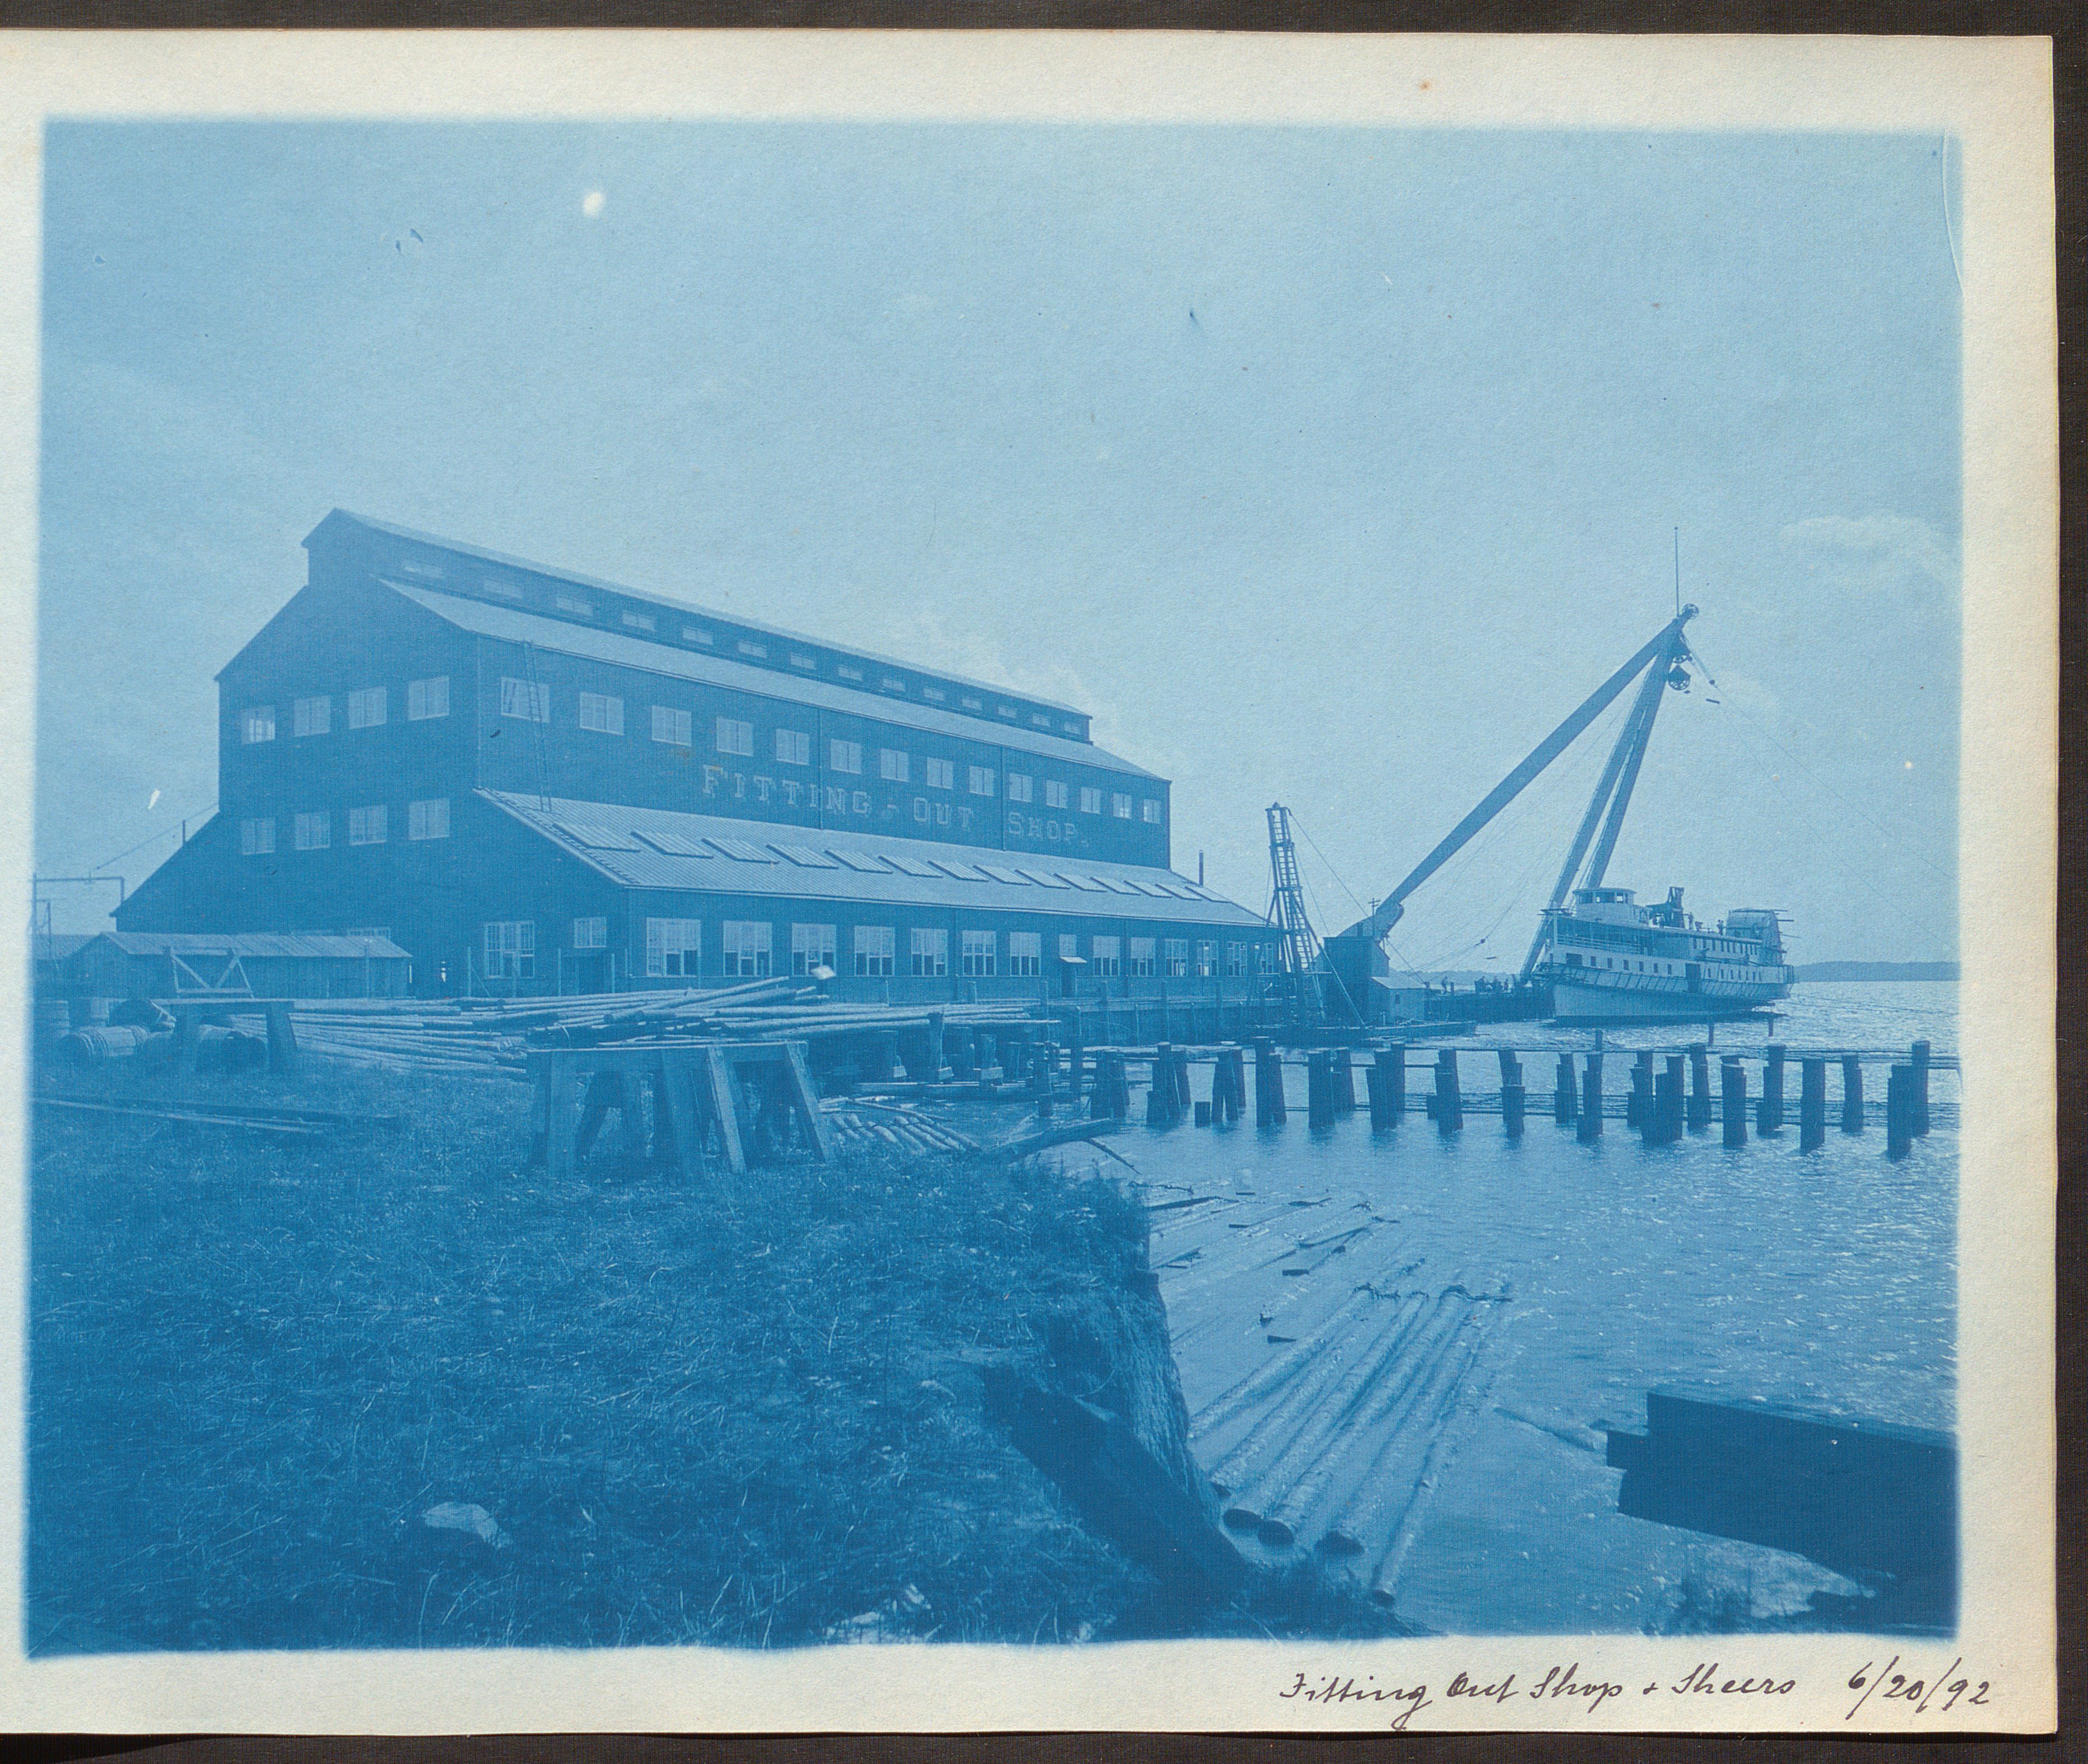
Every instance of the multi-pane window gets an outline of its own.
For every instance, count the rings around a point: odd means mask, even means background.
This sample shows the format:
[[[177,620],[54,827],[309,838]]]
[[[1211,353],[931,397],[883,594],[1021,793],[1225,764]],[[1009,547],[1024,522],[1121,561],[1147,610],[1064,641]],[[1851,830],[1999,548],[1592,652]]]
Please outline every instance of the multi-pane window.
[[[1226,974],[1230,977],[1244,976],[1247,971],[1248,945],[1230,942],[1226,946]]]
[[[1132,938],[1129,941],[1127,973],[1133,977],[1150,977],[1156,970],[1156,940],[1149,938]]]
[[[1213,942],[1199,940],[1196,945],[1194,972],[1198,977],[1214,977],[1217,972],[1217,946]]]
[[[1145,799],[1142,804],[1142,820],[1148,824],[1157,825],[1161,823],[1162,817],[1161,802],[1154,799]]]
[[[772,972],[772,925],[765,921],[725,921],[721,933],[725,976],[747,978],[765,976]]]
[[[331,822],[329,812],[321,811],[317,813],[299,814],[295,816],[293,834],[295,848],[300,852],[328,848],[331,842]]]
[[[1119,792],[1111,795],[1111,814],[1115,819],[1129,820],[1132,814],[1132,799],[1128,794]]]
[[[240,715],[240,733],[242,744],[249,745],[274,741],[276,736],[276,715],[274,706],[263,705],[246,707]]]
[[[1058,956],[1063,961],[1078,960],[1078,938],[1075,934],[1061,933],[1058,939]]]
[[[1029,803],[1033,801],[1033,779],[1028,775],[1011,772],[1006,778],[1007,799],[1012,802]]]
[[[348,726],[352,729],[385,725],[387,721],[387,690],[383,686],[352,691],[348,697]]]
[[[1107,977],[1118,976],[1121,970],[1121,944],[1119,938],[1113,936],[1097,936],[1093,940],[1093,965],[1097,976]]]
[[[1256,946],[1256,972],[1264,976],[1274,973],[1276,966],[1276,948],[1273,943],[1264,942]]]
[[[991,930],[965,930],[961,934],[961,958],[962,975],[970,977],[992,977],[996,971],[996,935]]]
[[[931,788],[955,789],[955,762],[951,759],[931,757],[924,761],[924,776],[926,784]]]
[[[687,747],[692,745],[692,728],[691,712],[655,704],[652,708],[652,738],[656,742]]]
[[[327,695],[294,700],[293,711],[294,735],[299,737],[324,735],[331,731],[331,698]]]
[[[1190,948],[1188,940],[1166,939],[1163,947],[1164,973],[1170,978],[1183,978],[1188,976]]]
[[[408,720],[420,720],[447,717],[450,708],[450,682],[447,676],[443,676],[409,681],[408,690]]]
[[[853,932],[854,972],[857,977],[891,977],[894,970],[894,932],[890,926],[858,926]]]
[[[716,745],[717,752],[725,754],[751,757],[753,752],[752,724],[749,722],[721,716],[716,719]]]
[[[991,797],[995,793],[995,774],[992,769],[973,765],[968,767],[968,793],[976,796]]]
[[[779,763],[798,766],[810,765],[810,733],[778,728],[775,733],[775,758]]]
[[[409,841],[426,840],[447,838],[450,831],[450,799],[442,798],[413,801],[409,804]]]
[[[485,973],[488,979],[528,980],[534,977],[535,944],[533,920],[486,922],[484,926]]]
[[[621,622],[627,627],[648,632],[655,631],[657,621],[654,615],[631,610],[623,610],[621,614]]]
[[[1042,934],[1032,932],[1012,932],[1008,934],[1008,972],[1013,976],[1036,976],[1041,972]]]
[[[909,781],[909,755],[905,750],[888,749],[879,750],[879,776],[886,781],[905,783]]]
[[[276,824],[272,818],[243,819],[241,823],[241,848],[242,855],[267,855],[274,852]]]
[[[501,714],[507,717],[547,723],[550,720],[550,696],[549,684],[505,676],[501,679]]]
[[[386,805],[379,804],[359,808],[351,808],[349,812],[349,842],[351,846],[385,844],[387,838],[387,809]]]
[[[624,703],[619,696],[581,692],[579,695],[579,720],[581,728],[621,737],[624,731]]]
[[[648,977],[697,977],[700,972],[701,942],[700,920],[674,918],[648,918],[645,921],[646,949],[646,972]]]
[[[605,948],[607,942],[607,920],[605,916],[575,917],[572,922],[572,945],[575,950],[599,950]]]
[[[1102,811],[1102,792],[1099,788],[1083,786],[1080,792],[1080,809],[1083,814],[1100,814]]]
[[[829,739],[828,770],[839,773],[860,775],[862,768],[862,754],[861,743],[836,739]]]
[[[591,603],[575,595],[562,592],[555,596],[555,604],[558,612],[580,617],[592,617],[593,609]]]
[[[800,976],[810,976],[820,967],[837,972],[836,927],[831,925],[794,924],[791,928],[792,973]]]
[[[945,929],[916,929],[910,932],[911,972],[914,977],[938,977],[948,974],[948,934]]]
[[[1063,780],[1046,779],[1044,784],[1046,805],[1049,808],[1063,810],[1068,806],[1068,787]]]

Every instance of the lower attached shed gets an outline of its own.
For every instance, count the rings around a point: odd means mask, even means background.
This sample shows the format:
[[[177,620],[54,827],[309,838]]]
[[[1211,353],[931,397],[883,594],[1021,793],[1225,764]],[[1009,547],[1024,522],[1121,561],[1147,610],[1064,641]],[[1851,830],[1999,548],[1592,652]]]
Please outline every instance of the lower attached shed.
[[[228,992],[272,998],[404,997],[412,989],[412,962],[408,952],[383,938],[259,933],[220,933],[120,932],[101,933],[82,944],[62,965],[59,985],[66,992],[89,997],[165,998]]]
[[[1166,869],[998,852],[911,839],[809,831],[777,837],[741,819],[479,792],[533,847],[469,887],[481,918],[467,982],[475,990],[525,993],[728,985],[776,974],[824,977],[836,997],[903,1002],[1002,998],[1252,999],[1264,990],[1276,959],[1275,933],[1264,919]]]

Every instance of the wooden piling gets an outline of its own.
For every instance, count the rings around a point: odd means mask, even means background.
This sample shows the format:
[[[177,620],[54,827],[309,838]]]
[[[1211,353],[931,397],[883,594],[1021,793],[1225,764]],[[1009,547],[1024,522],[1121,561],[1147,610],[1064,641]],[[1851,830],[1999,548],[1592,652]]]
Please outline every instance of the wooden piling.
[[[1603,1055],[1597,1052],[1585,1056],[1583,1076],[1579,1095],[1577,1139],[1582,1143],[1590,1143],[1601,1137],[1602,1132],[1602,1084]]]
[[[1684,1068],[1684,1056],[1679,1054],[1667,1056],[1664,1076],[1667,1087],[1660,1110],[1662,1143],[1671,1143],[1679,1140],[1684,1131],[1686,1113]]]
[[[1886,1096],[1887,1156],[1893,1160],[1903,1159],[1910,1151],[1913,1138],[1915,1070],[1910,1065],[1895,1065],[1889,1069]]]
[[[1626,1126],[1645,1130],[1652,1107],[1654,1088],[1653,1054],[1649,1049],[1637,1053],[1631,1074],[1631,1087],[1626,1102]]]
[[[1761,1096],[1758,1104],[1756,1128],[1758,1136],[1769,1137],[1780,1133],[1784,1124],[1784,1067],[1786,1049],[1780,1044],[1770,1044],[1767,1046]]]
[[[1287,1120],[1287,1108],[1283,1090],[1281,1062],[1271,1038],[1264,1036],[1255,1040],[1256,1117],[1257,1126],[1281,1125]]]
[[[1721,1062],[1722,1144],[1728,1149],[1745,1147],[1748,1137],[1747,1121],[1748,1083],[1746,1069],[1738,1056],[1726,1055]]]
[[[1505,1136],[1513,1140],[1519,1139],[1524,1135],[1526,1098],[1521,1061],[1512,1053],[1504,1052],[1501,1056],[1502,1078],[1501,1090],[1501,1105]]]
[[[1149,1086],[1146,1103],[1145,1123],[1149,1128],[1173,1125],[1178,1116],[1174,1090],[1171,1062],[1156,1059],[1152,1068],[1152,1081]]]
[[[1313,1049],[1308,1055],[1308,1126],[1315,1130],[1332,1127],[1335,1114],[1332,1061],[1328,1049]]]
[[[1674,1081],[1673,1074],[1664,1069],[1653,1073],[1653,1096],[1641,1113],[1640,1128],[1644,1143],[1650,1147],[1666,1143],[1670,1095]]]
[[[1385,1113],[1385,1125],[1397,1129],[1402,1122],[1406,1106],[1406,1060],[1405,1046],[1397,1046],[1376,1053],[1374,1068],[1381,1074]]]
[[[1439,1051],[1436,1070],[1437,1126],[1445,1134],[1462,1130],[1463,1117],[1457,1053],[1446,1048]]]
[[[1555,1118],[1557,1124],[1568,1125],[1576,1121],[1578,1113],[1578,1096],[1572,1055],[1562,1053],[1558,1056],[1555,1094]]]
[[[1913,1075],[1910,1098],[1911,1132],[1917,1137],[1927,1136],[1930,1130],[1929,1078],[1932,1050],[1931,1044],[1924,1040],[1912,1043],[1910,1065]]]
[[[1711,1113],[1711,1096],[1708,1044],[1696,1044],[1689,1049],[1690,1088],[1687,1109],[1687,1128],[1692,1133],[1701,1133],[1708,1130]]]
[[[1855,1054],[1845,1054],[1842,1060],[1842,1107],[1839,1127],[1843,1133],[1861,1134],[1864,1127],[1864,1104],[1861,1059]]]
[[[1805,1057],[1801,1061],[1800,1151],[1815,1151],[1824,1144],[1826,1130],[1826,1063],[1824,1057]]]

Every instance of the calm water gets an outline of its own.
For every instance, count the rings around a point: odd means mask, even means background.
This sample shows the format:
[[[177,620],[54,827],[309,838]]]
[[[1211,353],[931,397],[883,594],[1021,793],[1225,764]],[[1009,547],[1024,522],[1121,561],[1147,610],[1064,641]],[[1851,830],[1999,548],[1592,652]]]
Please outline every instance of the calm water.
[[[1266,1269],[1170,1300],[1186,1394],[1193,1410],[1272,1353],[1269,1333],[1302,1334],[1357,1283],[1419,1262],[1412,1281],[1508,1287],[1513,1295],[1485,1423],[1444,1481],[1401,1587],[1400,1609],[1430,1625],[1457,1631],[1640,1629],[1662,1622],[1688,1591],[1735,1590],[1761,1619],[1794,1608],[1829,1578],[1793,1559],[1619,1517],[1598,1424],[1642,1424],[1647,1387],[1679,1381],[1933,1428],[1953,1425],[1957,1134],[1939,1127],[1899,1164],[1887,1161],[1879,1125],[1855,1137],[1838,1133],[1839,1071],[1829,1071],[1829,1138],[1819,1151],[1798,1151],[1795,1068],[1789,1077],[1790,1124],[1780,1137],[1726,1151],[1716,1130],[1654,1148],[1612,1119],[1600,1144],[1585,1147],[1551,1120],[1549,1061],[1526,1061],[1532,1108],[1525,1138],[1508,1143],[1496,1116],[1474,1115],[1449,1139],[1417,1114],[1396,1131],[1373,1136],[1365,1111],[1317,1135],[1303,1125],[1303,1072],[1292,1072],[1292,1122],[1282,1130],[1129,1131],[1114,1143],[1150,1182],[1272,1201],[1333,1198],[1314,1217],[1363,1202],[1377,1222],[1354,1249],[1307,1283]],[[1903,1047],[1919,1036],[1956,1051],[1955,985],[1846,984],[1799,987],[1776,1035],[1791,1046]],[[1492,1041],[1585,1049],[1591,1036],[1517,1025],[1464,1042],[1467,1090],[1493,1087]],[[1608,1046],[1671,1045],[1689,1036],[1673,1028],[1611,1032]],[[1720,1048],[1760,1045],[1767,1031],[1752,1024],[1721,1028]],[[1935,1100],[1955,1102],[1955,1075],[1936,1074]],[[1872,1066],[1866,1088],[1881,1096],[1884,1071]]]

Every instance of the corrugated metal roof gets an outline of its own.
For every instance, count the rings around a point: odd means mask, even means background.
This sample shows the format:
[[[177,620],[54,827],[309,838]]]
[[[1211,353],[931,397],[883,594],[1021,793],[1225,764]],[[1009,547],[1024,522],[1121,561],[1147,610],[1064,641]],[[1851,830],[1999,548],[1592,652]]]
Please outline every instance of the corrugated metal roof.
[[[885,667],[899,668],[1016,702],[1085,718],[1089,714],[1078,707],[1036,694],[990,684],[936,668],[932,668],[755,621],[665,596],[520,558],[336,508],[305,540],[307,545],[332,522],[340,521],[499,567],[644,602],[679,615],[708,618],[724,626],[758,633],[788,643],[802,643]]]
[[[105,942],[126,955],[236,955],[241,958],[357,959],[409,959],[409,953],[386,938],[317,933],[131,933],[108,932],[89,942]]]
[[[1089,743],[969,715],[734,662],[721,656],[684,649],[386,578],[380,583],[458,628],[490,638],[845,714],[907,727],[982,745],[1000,746],[1138,778],[1158,779],[1145,768]]]
[[[1040,912],[1049,915],[1247,927],[1265,927],[1264,918],[1169,870],[854,833],[832,833],[785,825],[766,827],[743,820],[571,801],[482,791],[478,794],[611,880],[628,887]],[[574,825],[631,835],[628,850],[589,845],[566,831]],[[789,853],[800,848],[838,861],[831,869],[791,860]]]

